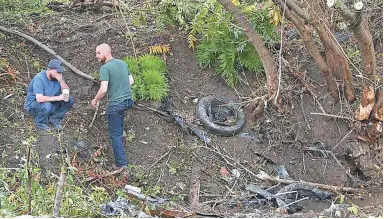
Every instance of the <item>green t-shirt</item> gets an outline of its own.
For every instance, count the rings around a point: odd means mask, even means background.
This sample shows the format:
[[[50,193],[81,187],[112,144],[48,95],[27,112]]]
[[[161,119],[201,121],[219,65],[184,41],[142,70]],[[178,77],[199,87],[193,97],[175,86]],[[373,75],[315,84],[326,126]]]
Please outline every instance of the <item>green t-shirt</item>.
[[[131,88],[129,82],[129,77],[130,73],[128,67],[125,62],[118,59],[111,59],[103,65],[100,69],[100,81],[108,81],[108,88],[107,92],[108,98],[108,105],[116,105],[124,100],[128,99],[132,99],[132,93]]]

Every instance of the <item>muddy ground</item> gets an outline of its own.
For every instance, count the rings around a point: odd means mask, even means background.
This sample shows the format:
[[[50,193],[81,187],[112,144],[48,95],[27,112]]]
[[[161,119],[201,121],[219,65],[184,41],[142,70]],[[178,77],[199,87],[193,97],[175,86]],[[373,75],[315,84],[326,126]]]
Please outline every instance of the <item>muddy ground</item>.
[[[160,196],[168,197],[178,195],[183,198],[177,201],[182,205],[189,207],[189,190],[194,179],[200,181],[200,203],[206,203],[195,211],[240,217],[247,213],[256,213],[248,216],[265,217],[282,216],[268,205],[259,207],[243,205],[230,206],[229,201],[247,193],[245,189],[246,185],[253,183],[266,188],[272,187],[275,183],[257,179],[238,164],[254,173],[263,170],[272,176],[276,176],[275,168],[280,165],[284,166],[292,179],[329,185],[353,187],[362,186],[351,181],[346,174],[346,170],[350,170],[351,174],[366,183],[368,193],[359,195],[347,194],[348,199],[360,207],[360,216],[382,216],[382,139],[372,145],[357,140],[357,134],[352,131],[353,125],[346,120],[311,114],[321,112],[311,95],[303,92],[299,82],[285,74],[282,78],[282,95],[290,101],[282,114],[269,105],[261,119],[252,122],[249,110],[246,106],[247,124],[242,133],[254,133],[256,138],[210,136],[212,141],[210,147],[234,159],[229,160],[207,149],[198,138],[185,132],[169,118],[136,105],[126,116],[125,129],[127,134],[125,145],[128,159],[132,167],[125,183],[140,186],[161,186]],[[79,166],[97,173],[111,170],[113,156],[108,140],[104,103],[100,108],[93,127],[89,128],[94,112],[89,103],[97,91],[98,85],[69,71],[64,76],[76,101],[74,108],[69,112],[64,122],[64,130],[58,140],[50,135],[39,133],[32,128],[32,120],[23,110],[25,90],[22,84],[1,78],[0,111],[2,125],[0,129],[0,152],[2,156],[1,167],[16,167],[25,153],[25,147],[21,142],[30,135],[38,139],[34,146],[39,158],[39,165],[45,170],[58,171],[60,162],[54,154],[65,148],[71,149],[80,142],[84,142],[91,149],[77,159]],[[226,86],[224,80],[215,74],[214,69],[201,69],[194,58],[194,51],[188,48],[186,36],[175,28],[171,28],[162,33],[157,33],[151,23],[148,27],[135,27],[134,43],[139,54],[147,52],[150,45],[169,44],[172,49],[166,60],[169,73],[171,109],[181,116],[192,126],[202,129],[196,120],[194,99],[210,94],[229,97],[239,101],[239,97],[248,97],[252,93],[260,95],[265,89],[263,76],[247,72],[243,75],[247,83],[236,87],[236,91]],[[110,43],[115,59],[133,55],[131,43],[124,35],[126,25],[119,17],[109,16],[100,20],[102,13],[68,11],[35,18],[27,25],[7,26],[28,34],[46,45],[83,72],[93,74],[101,66],[96,61],[94,51],[96,46],[102,43]],[[1,56],[9,60],[11,66],[18,71],[19,82],[25,83],[47,64],[52,57],[46,52],[22,38],[6,34],[0,41]],[[330,114],[346,114],[353,111],[353,106],[336,103],[326,94],[326,89],[318,71],[308,58],[308,64],[302,67],[307,70],[325,111]],[[333,199],[322,201],[313,198],[300,202],[304,210],[292,216],[299,217],[316,217],[323,213],[339,195],[335,194]],[[333,151],[343,168],[331,157],[316,157],[303,148],[321,144],[324,149]],[[240,172],[240,177],[227,182],[220,173],[221,166],[229,170],[236,169]],[[172,151],[148,171],[148,176],[141,178],[135,177],[135,173],[145,170],[173,147]],[[101,146],[104,152],[95,159],[88,158]],[[138,102],[157,109],[162,103],[150,102]],[[2,99],[12,93],[13,97]]]

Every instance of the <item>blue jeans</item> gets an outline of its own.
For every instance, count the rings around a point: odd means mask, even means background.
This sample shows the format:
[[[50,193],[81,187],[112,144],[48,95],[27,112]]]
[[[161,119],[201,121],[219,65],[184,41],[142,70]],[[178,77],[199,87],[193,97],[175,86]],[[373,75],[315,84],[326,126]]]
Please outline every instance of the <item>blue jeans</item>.
[[[116,105],[108,106],[107,111],[108,128],[109,134],[113,149],[116,166],[120,167],[123,166],[127,166],[128,164],[122,140],[124,121],[126,111],[133,106],[133,99],[128,99],[123,101]]]
[[[66,112],[73,106],[74,102],[74,101],[73,97],[70,97],[68,102],[63,101],[49,102],[38,103],[36,100],[31,103],[27,109],[26,109],[28,113],[32,115],[34,118],[35,125],[39,128],[44,129],[48,128],[48,120],[51,118],[52,119],[61,121],[63,118]]]

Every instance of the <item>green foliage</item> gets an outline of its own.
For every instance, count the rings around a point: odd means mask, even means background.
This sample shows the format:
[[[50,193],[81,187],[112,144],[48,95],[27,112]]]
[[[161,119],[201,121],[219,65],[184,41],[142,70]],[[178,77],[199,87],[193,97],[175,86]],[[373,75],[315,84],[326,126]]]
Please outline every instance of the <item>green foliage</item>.
[[[165,64],[159,57],[152,55],[144,55],[136,59],[131,57],[127,57],[122,60],[126,62],[129,67],[130,71],[134,78],[135,82],[132,87],[133,91],[133,96],[135,100],[151,100],[160,101],[168,95],[169,86],[166,78],[166,74],[168,70]]]
[[[158,56],[150,55],[144,55],[140,57],[139,57],[138,61],[142,71],[148,71],[153,70],[163,74],[163,73],[167,73],[168,70],[167,69],[164,62]]]
[[[45,0],[0,0],[0,6],[2,9],[0,13],[0,18],[8,20],[15,22],[25,22],[27,17],[31,16],[36,15],[40,16],[46,14],[50,11],[46,6],[49,1]]]
[[[98,205],[111,200],[105,188],[92,186],[89,194],[76,184],[72,175],[69,173],[67,176],[67,183],[64,188],[60,214],[63,217],[100,217]],[[1,202],[0,217],[14,217],[20,215],[26,214],[28,210],[28,196],[26,188],[28,177],[24,165],[23,167],[14,171],[8,170],[1,170],[0,175],[0,200]],[[38,168],[32,167],[32,176],[33,176],[31,185],[32,193],[32,216],[52,216],[54,201],[56,195],[57,185],[57,181],[55,180],[48,182],[44,185],[39,181],[41,170]]]
[[[196,57],[198,62],[201,67],[214,67],[219,75],[222,76],[229,86],[234,87],[239,81],[240,77],[239,70],[247,69],[253,72],[262,73],[263,67],[260,59],[255,49],[239,26],[233,20],[231,15],[219,4],[215,1],[209,0],[202,3],[185,0],[176,1],[168,0],[162,0],[164,14],[169,18],[174,18],[174,23],[184,28],[188,33],[188,39],[190,47],[194,48],[195,38],[199,39],[196,48]],[[271,17],[270,12],[273,6],[257,9],[256,10],[255,3],[249,3],[236,1],[236,5],[242,10],[255,29],[263,38],[266,43],[274,43],[278,41],[279,37],[275,30],[274,24],[276,19],[271,23]]]

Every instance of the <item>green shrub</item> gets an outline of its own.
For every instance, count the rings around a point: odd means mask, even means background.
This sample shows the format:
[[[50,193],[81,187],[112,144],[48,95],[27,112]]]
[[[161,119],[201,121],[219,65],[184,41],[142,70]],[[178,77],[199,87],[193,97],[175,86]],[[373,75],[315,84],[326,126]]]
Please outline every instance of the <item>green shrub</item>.
[[[217,73],[232,87],[236,85],[239,81],[240,76],[239,71],[245,69],[258,73],[264,73],[262,63],[255,49],[239,26],[233,21],[232,17],[221,5],[214,1],[206,1],[203,3],[184,0],[177,1],[167,0],[162,0],[164,14],[167,14],[167,18],[174,18],[174,23],[184,28],[188,33],[188,38],[190,47],[194,48],[194,42],[189,39],[194,39],[198,38],[198,44],[196,47],[196,59],[201,67],[211,67],[215,68]],[[250,4],[246,2],[241,3],[237,2],[238,6],[245,14],[255,29],[263,38],[266,43],[274,43],[278,41],[279,37],[275,30],[276,27],[270,22],[270,15],[268,14],[271,8],[255,9],[255,3]]]
[[[60,215],[63,217],[99,217],[103,216],[99,212],[99,205],[111,200],[111,199],[104,187],[91,186],[91,191],[88,193],[75,182],[73,174],[69,172],[67,175],[67,180],[63,192],[62,202],[60,210]],[[27,183],[27,172],[24,165],[22,168],[14,170],[0,170],[0,200],[1,204],[0,213],[0,217],[13,217],[27,214],[28,210],[28,195],[26,187]],[[32,198],[31,207],[33,216],[45,216],[52,217],[54,202],[56,196],[57,186],[57,179],[42,184],[38,179],[41,173],[40,169],[35,167],[31,167],[33,176],[31,182]]]
[[[152,55],[144,55],[136,59],[132,57],[127,57],[122,60],[126,62],[132,75],[133,75],[135,82],[132,86],[134,100],[151,100],[160,101],[168,95],[169,87],[166,77],[168,70],[165,64],[159,57]]]
[[[46,6],[49,1],[45,0],[0,0],[0,6],[1,10],[0,13],[0,17],[1,19],[10,21],[14,22],[18,22],[22,23],[27,21],[26,20],[29,16],[34,15],[38,15],[40,16],[49,13],[50,11]]]

